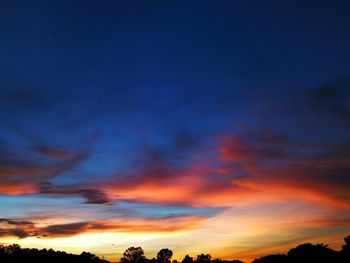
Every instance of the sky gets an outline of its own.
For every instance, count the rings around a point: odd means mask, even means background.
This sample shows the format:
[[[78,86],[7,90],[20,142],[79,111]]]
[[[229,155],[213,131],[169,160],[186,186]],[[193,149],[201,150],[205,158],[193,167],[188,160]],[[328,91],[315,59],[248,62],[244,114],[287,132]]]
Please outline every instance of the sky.
[[[338,250],[350,228],[350,1],[77,1],[29,1],[3,0],[0,12],[0,244],[17,243],[24,247],[52,248],[75,253],[88,251],[116,262],[128,246],[141,246],[150,259],[162,248],[171,248],[179,261],[188,254],[210,253],[213,258],[251,260],[262,255],[285,252],[294,245],[307,242],[324,243]]]

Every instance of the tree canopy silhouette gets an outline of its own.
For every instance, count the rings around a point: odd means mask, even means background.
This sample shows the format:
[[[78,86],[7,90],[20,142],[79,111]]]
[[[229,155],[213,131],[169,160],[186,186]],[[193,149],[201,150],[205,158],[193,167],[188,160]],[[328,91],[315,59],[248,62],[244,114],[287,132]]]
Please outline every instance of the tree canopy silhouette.
[[[197,255],[196,262],[201,263],[209,263],[211,260],[211,255],[209,254],[205,254],[201,253],[203,254]]]
[[[350,235],[346,236],[344,239],[345,243],[342,247],[341,254],[342,252],[342,256],[350,260]]]
[[[122,263],[133,263],[142,262],[145,258],[144,254],[144,250],[140,247],[129,247],[128,250],[127,248],[123,254],[123,256],[120,261]]]
[[[171,250],[167,248],[163,248],[165,249],[161,249],[157,254],[157,262],[162,263],[170,263],[171,261],[171,257],[172,259],[173,254],[172,250]]]
[[[350,235],[344,238],[345,243],[342,247],[341,251],[336,251],[323,244],[315,244],[305,243],[291,249],[285,254],[267,255],[253,261],[252,263],[350,263]],[[70,254],[60,251],[56,251],[52,249],[36,249],[22,248],[16,244],[10,245],[0,245],[0,263],[24,263],[26,262],[41,263],[109,263],[109,261],[102,259],[95,255],[85,251],[78,255]],[[144,256],[144,250],[140,247],[130,247],[123,252],[123,256],[120,260],[121,263],[170,263],[173,253],[169,248],[164,248],[159,251],[156,258],[148,259]],[[218,259],[211,260],[211,254],[201,254],[196,256],[196,261],[188,255],[185,256],[181,263],[244,263],[236,259],[231,261]],[[175,259],[172,263],[178,263]]]
[[[287,254],[288,258],[293,262],[338,262],[339,260],[339,253],[331,249],[326,245],[322,244],[318,244],[314,245],[309,243],[307,243],[297,246],[297,247],[290,250]]]
[[[253,261],[253,263],[315,263],[342,263],[349,262],[344,256],[342,257],[340,252],[338,252],[332,249],[328,248],[328,246],[323,244],[315,244],[305,243],[298,246],[289,250],[287,254],[277,255],[271,255],[262,257]]]
[[[181,263],[193,263],[194,259],[193,261],[193,258],[188,255],[186,255],[182,261]]]
[[[48,263],[46,262],[55,263],[63,263],[61,262],[70,263],[108,263],[108,261],[101,259],[93,254],[86,252],[81,253],[81,255],[67,254],[69,253],[59,251],[55,251],[52,249],[41,249],[43,250],[35,249],[22,248],[18,245],[15,244],[6,246],[0,245],[0,263],[23,263],[27,262],[42,263]]]
[[[288,258],[287,255],[281,254],[277,254],[275,255],[270,255],[262,257],[258,259],[256,259],[251,263],[279,263],[288,262]]]

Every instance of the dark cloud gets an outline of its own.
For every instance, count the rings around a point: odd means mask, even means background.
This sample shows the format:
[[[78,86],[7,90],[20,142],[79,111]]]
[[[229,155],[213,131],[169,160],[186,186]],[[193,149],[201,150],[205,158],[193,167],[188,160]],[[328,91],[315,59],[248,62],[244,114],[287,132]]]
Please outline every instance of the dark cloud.
[[[89,143],[83,142],[85,146],[83,150],[76,150],[76,147],[67,146],[67,142],[60,142],[64,145],[57,145],[57,142],[48,141],[41,138],[41,136],[32,132],[27,129],[22,127],[16,123],[6,120],[8,121],[2,121],[4,128],[14,136],[18,137],[17,140],[23,141],[22,143],[29,147],[27,149],[33,151],[33,154],[38,154],[44,157],[55,159],[70,159],[76,157],[84,152],[88,152],[91,147],[91,145],[98,138],[97,131],[85,140]],[[5,145],[3,147],[7,146],[7,148],[13,148],[13,141],[9,140],[8,139],[7,143],[2,143]]]
[[[87,153],[84,152],[76,155],[71,158],[59,162],[54,164],[43,164],[27,161],[16,160],[8,161],[2,161],[0,168],[0,178],[3,179],[13,180],[16,178],[21,179],[25,179],[29,181],[33,180],[37,181],[46,180],[54,177],[65,171],[69,171],[83,161],[87,157]]]
[[[25,122],[37,116],[43,116],[48,113],[53,113],[66,98],[66,96],[54,91],[47,89],[41,82],[34,83],[27,79],[25,79],[20,76],[12,76],[10,77],[2,75],[0,78],[0,121],[6,120],[10,121],[15,117],[17,122]]]
[[[131,186],[136,183],[141,183],[156,181],[160,182],[160,181],[175,177],[179,171],[185,169],[190,163],[191,156],[201,147],[201,142],[202,136],[200,135],[196,136],[190,133],[181,132],[171,137],[170,141],[166,146],[147,143],[134,154],[131,158],[134,160],[127,170],[118,172],[113,176],[113,181],[125,186]]]
[[[237,135],[229,136],[224,140],[224,145],[221,149],[222,173],[226,175],[236,175],[235,179],[250,181],[255,181],[262,185],[269,182],[271,185],[282,183],[295,186],[294,187],[320,193],[324,196],[335,200],[340,205],[350,206],[350,159],[349,142],[342,140],[336,143],[323,140],[317,143],[306,143],[300,140],[294,139],[289,139],[289,137],[270,131],[255,131],[249,130]],[[236,176],[241,174],[241,178]]]
[[[80,222],[76,223],[51,225],[44,227],[38,227],[33,224],[26,224],[20,225],[16,224],[15,226],[5,227],[0,228],[0,236],[14,236],[20,238],[24,238],[32,236],[41,237],[51,237],[70,236],[78,234],[87,231],[87,226],[91,223],[87,222]],[[7,223],[7,221],[9,220],[5,219]]]
[[[42,161],[41,162],[26,160],[22,160],[17,157],[9,158],[6,156],[0,158],[0,193],[5,194],[21,194],[37,192],[38,185],[41,183],[46,182],[58,176],[64,172],[70,171],[77,166],[87,158],[89,154],[89,151],[85,151],[76,154],[70,158],[59,160],[54,163],[49,163]]]
[[[0,218],[0,237],[3,236],[14,236],[20,238],[25,238],[31,235],[31,232],[35,227],[33,223],[29,221],[23,220],[10,219]]]
[[[54,236],[70,236],[75,235],[79,233],[84,232],[89,223],[87,222],[77,222],[79,223],[63,224],[53,225],[43,228],[39,229],[36,235],[45,237]]]
[[[16,225],[9,227],[0,227],[0,237],[4,236],[14,236],[19,238],[34,237],[41,237],[45,238],[54,237],[66,237],[88,232],[112,231],[125,232],[161,232],[176,231],[191,228],[198,224],[199,222],[203,221],[203,217],[189,216],[179,216],[175,217],[166,217],[155,219],[144,219],[140,220],[130,219],[126,222],[125,220],[116,220],[94,221],[78,222],[63,224],[56,224],[43,227],[38,227],[34,225],[29,225],[25,224],[21,226]]]
[[[279,158],[285,158],[290,155],[290,150],[295,149],[295,147],[302,146],[292,139],[288,137],[288,135],[276,132],[272,130],[262,130],[246,129],[242,132],[233,136],[229,136],[224,140],[223,144],[228,146],[225,150],[236,154],[238,158],[255,158],[257,162],[261,159],[272,158],[278,159]]]
[[[103,191],[97,189],[89,188],[84,188],[84,186],[74,185],[66,185],[56,186],[49,183],[42,183],[41,185],[40,183],[39,193],[49,195],[75,196],[80,196],[84,198],[86,200],[85,203],[90,204],[109,204],[112,202]]]
[[[29,221],[21,221],[8,219],[2,218],[0,218],[0,223],[2,222],[6,223],[10,225],[33,225],[33,223]]]
[[[37,152],[44,156],[55,159],[68,159],[73,157],[79,153],[76,152],[58,148],[56,147],[49,147],[45,145],[41,144],[38,144],[32,147]]]
[[[78,191],[81,196],[86,199],[86,202],[84,203],[93,204],[110,204],[111,202],[111,201],[106,195],[104,192],[96,189],[82,189]]]
[[[342,119],[348,122],[350,121],[350,77],[341,79],[329,82],[314,90],[310,95],[310,106],[324,114],[328,113],[329,114]]]
[[[52,146],[50,143],[45,143],[38,136],[15,125],[10,125],[12,133],[14,132],[22,138],[30,145],[24,150],[10,145],[0,145],[0,160],[0,193],[5,194],[13,195],[33,193],[39,193],[42,185],[61,175],[74,169],[90,157],[92,149],[92,144],[95,142],[99,135],[95,133],[88,137],[87,142],[83,142],[84,147],[82,147],[78,150],[67,147]],[[106,198],[102,192],[92,190],[89,188],[79,188],[76,194],[84,196],[88,203],[107,203]],[[68,194],[73,194],[73,189]]]
[[[174,146],[177,151],[188,151],[192,150],[197,146],[198,146],[201,141],[203,135],[196,135],[188,133],[180,133],[175,136],[175,141]]]
[[[18,229],[14,229],[9,232],[13,234],[12,235],[17,237],[20,238],[25,238],[31,236],[24,230]]]
[[[33,110],[33,109],[37,110],[42,109],[50,105],[50,95],[43,90],[36,89],[27,87],[5,86],[3,83],[1,88],[0,86],[0,101],[5,104],[9,107],[18,107]]]
[[[0,228],[0,237],[13,236],[20,238],[25,238],[30,236],[30,234],[24,230],[18,229],[4,229]]]

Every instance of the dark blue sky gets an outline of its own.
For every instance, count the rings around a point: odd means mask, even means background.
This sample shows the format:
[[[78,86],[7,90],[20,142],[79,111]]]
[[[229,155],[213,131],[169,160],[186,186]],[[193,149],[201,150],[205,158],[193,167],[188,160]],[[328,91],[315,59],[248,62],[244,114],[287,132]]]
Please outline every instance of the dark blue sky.
[[[191,215],[209,218],[234,206],[233,194],[241,200],[250,200],[250,191],[268,196],[272,201],[274,191],[261,193],[257,184],[266,189],[278,189],[281,182],[313,192],[312,202],[327,193],[332,208],[341,203],[344,207],[336,212],[349,218],[350,124],[350,1],[2,1],[0,5],[0,185],[0,203],[11,204],[20,198],[73,198],[78,206],[86,202],[80,209],[89,212],[88,204],[122,206],[138,211],[136,218],[148,217],[151,210],[158,216]],[[172,185],[169,193],[180,193],[172,198],[152,195],[156,186]],[[24,217],[31,221],[29,214],[18,213],[24,206],[19,205],[3,217]],[[184,185],[194,187],[190,198]],[[106,217],[112,217],[110,212],[97,211]],[[115,217],[124,216],[118,208]],[[128,211],[131,218],[136,213]]]

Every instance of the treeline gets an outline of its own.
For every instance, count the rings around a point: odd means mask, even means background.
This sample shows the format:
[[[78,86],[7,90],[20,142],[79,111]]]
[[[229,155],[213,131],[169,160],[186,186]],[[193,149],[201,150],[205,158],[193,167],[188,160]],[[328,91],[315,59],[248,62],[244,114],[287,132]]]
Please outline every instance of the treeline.
[[[173,253],[170,249],[166,248],[160,250],[157,254],[155,258],[149,259],[144,256],[144,250],[140,247],[130,247],[123,253],[123,257],[120,259],[120,263],[181,263],[176,260],[171,260]],[[187,254],[181,262],[182,263],[245,263],[238,260],[229,261],[218,259],[212,259],[210,254],[201,254],[196,257],[197,258],[193,258]]]
[[[0,263],[109,263],[109,261],[101,259],[93,254],[86,252],[84,252],[79,255],[71,254],[64,252],[60,251],[56,251],[52,249],[36,249],[22,248],[16,244],[6,246],[0,245]]]
[[[280,254],[265,256],[255,260],[251,263],[325,263],[350,263],[350,235],[344,238],[345,243],[340,251],[334,250],[323,244],[314,244],[306,243],[289,250],[287,254]],[[21,248],[18,244],[8,245],[9,246],[0,245],[0,263],[24,263],[28,262],[41,263],[109,263],[109,261],[104,260],[91,253],[84,252],[79,255],[69,254],[65,252],[44,249],[40,250],[36,249]],[[212,259],[210,254],[201,254],[194,258],[186,255],[181,262],[172,259],[173,253],[170,249],[166,248],[160,250],[154,258],[150,259],[146,258],[142,247],[129,247],[123,254],[120,263],[243,263],[242,261],[236,260],[231,261],[218,259]]]
[[[350,236],[345,237],[345,243],[342,247],[341,251],[337,251],[330,248],[326,245],[322,244],[316,244],[316,245],[308,243],[300,245],[295,248],[289,250],[287,254],[279,254],[266,256],[255,260],[251,263],[302,263],[306,262],[311,263],[350,263]]]
[[[280,254],[265,256],[255,260],[251,263],[315,263],[350,263],[350,235],[344,238],[345,243],[340,251],[334,250],[323,244],[314,244],[306,243],[289,250],[287,254]],[[175,260],[171,261],[173,253],[170,249],[164,249],[160,250],[155,258],[149,259],[145,258],[143,249],[140,247],[129,247],[124,253],[120,261],[121,263],[243,263],[242,261],[236,260],[231,261],[218,259],[212,259],[210,254],[200,254],[194,259],[187,254],[181,262]]]

